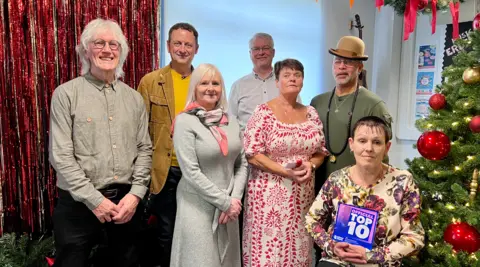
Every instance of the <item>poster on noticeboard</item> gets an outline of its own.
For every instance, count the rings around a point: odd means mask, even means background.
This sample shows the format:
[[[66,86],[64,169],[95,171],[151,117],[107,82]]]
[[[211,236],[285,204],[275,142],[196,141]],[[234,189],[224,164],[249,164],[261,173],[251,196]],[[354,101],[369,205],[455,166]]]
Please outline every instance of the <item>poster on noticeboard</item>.
[[[415,105],[415,118],[416,120],[427,117],[429,114],[429,105],[428,103],[429,99],[434,92],[434,88],[435,74],[434,70],[429,71],[425,71],[420,69],[417,70],[416,84]],[[435,66],[435,61],[433,61],[433,66]]]
[[[434,45],[421,45],[420,47],[419,45],[418,58],[418,69],[434,69],[435,67],[436,53],[436,46]]]

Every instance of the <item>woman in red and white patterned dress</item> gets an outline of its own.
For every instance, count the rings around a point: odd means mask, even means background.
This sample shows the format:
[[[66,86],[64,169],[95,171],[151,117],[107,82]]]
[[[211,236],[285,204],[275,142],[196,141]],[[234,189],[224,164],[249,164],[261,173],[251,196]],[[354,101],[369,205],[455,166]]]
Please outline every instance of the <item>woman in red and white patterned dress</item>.
[[[324,145],[323,126],[314,108],[297,103],[296,99],[302,88],[304,75],[303,66],[299,61],[292,59],[287,59],[276,63],[274,69],[276,80],[276,84],[280,91],[279,97],[257,107],[247,125],[244,138],[244,146],[248,161],[251,165],[251,172],[247,187],[243,236],[243,256],[244,266],[265,267],[311,267],[313,242],[304,226],[305,216],[314,199],[314,186],[313,171],[321,164],[328,153]],[[298,162],[299,166],[292,169],[286,167],[286,163]]]

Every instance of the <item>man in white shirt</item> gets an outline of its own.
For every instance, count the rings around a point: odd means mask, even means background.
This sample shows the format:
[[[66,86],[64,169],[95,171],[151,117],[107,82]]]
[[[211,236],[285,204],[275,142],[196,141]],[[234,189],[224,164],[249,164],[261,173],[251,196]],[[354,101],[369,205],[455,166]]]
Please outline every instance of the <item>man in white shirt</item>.
[[[275,79],[273,71],[272,62],[275,54],[274,43],[272,36],[266,33],[257,33],[249,40],[250,56],[254,67],[252,72],[236,81],[232,86],[228,102],[230,115],[234,116],[239,122],[242,134],[249,119],[257,105],[267,102],[279,95],[279,91],[275,84]]]

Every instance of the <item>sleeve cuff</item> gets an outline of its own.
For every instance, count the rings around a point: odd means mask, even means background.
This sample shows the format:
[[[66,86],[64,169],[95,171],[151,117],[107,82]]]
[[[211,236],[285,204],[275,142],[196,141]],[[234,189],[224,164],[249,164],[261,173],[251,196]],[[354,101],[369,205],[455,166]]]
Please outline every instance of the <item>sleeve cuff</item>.
[[[243,201],[243,191],[242,193],[234,191],[233,193],[232,191],[232,197]]]
[[[232,197],[228,196],[227,196],[221,208],[221,210],[225,212],[226,211],[230,208],[231,202]]]
[[[324,250],[327,254],[328,256],[332,257],[334,256],[333,247],[334,249],[334,244],[332,240],[330,240],[326,242],[324,246]]]
[[[104,196],[97,190],[95,190],[95,193],[90,197],[85,199],[83,202],[89,209],[93,211],[96,208],[100,205],[104,198]]]
[[[371,251],[366,251],[366,255],[365,253],[366,257],[367,263],[372,263],[372,258],[374,253],[370,250]]]
[[[138,185],[134,184],[131,188],[129,193],[134,195],[140,198],[141,199],[143,199],[146,193],[147,189],[148,188],[142,185]]]

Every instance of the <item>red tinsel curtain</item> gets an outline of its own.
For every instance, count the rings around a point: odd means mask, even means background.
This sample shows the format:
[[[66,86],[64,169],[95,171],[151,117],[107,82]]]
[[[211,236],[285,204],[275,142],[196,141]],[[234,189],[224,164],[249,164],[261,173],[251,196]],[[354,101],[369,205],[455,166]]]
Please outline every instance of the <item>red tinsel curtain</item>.
[[[49,108],[51,95],[57,86],[78,76],[81,66],[75,52],[75,46],[79,41],[82,30],[89,21],[98,17],[111,19],[119,22],[128,41],[131,51],[124,66],[126,75],[122,80],[135,89],[143,75],[157,68],[159,63],[160,0],[0,0],[0,192],[0,236],[5,232],[42,232],[50,228],[56,190],[54,173],[48,161]]]

